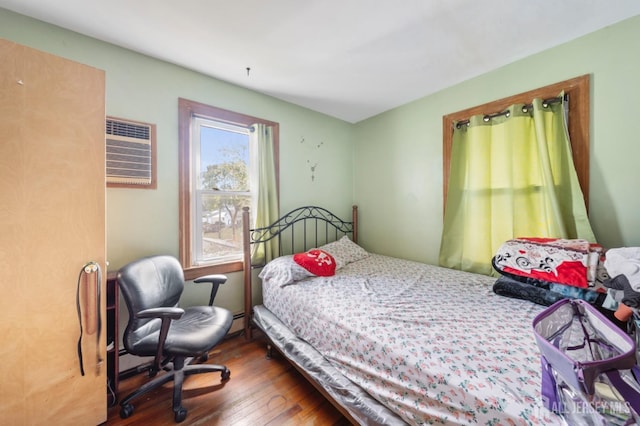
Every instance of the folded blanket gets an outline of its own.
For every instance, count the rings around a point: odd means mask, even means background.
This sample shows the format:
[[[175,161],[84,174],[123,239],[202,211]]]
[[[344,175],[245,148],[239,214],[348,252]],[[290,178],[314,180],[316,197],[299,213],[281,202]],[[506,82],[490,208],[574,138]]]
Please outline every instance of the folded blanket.
[[[537,304],[545,306],[549,306],[558,301],[567,297],[565,295],[551,291],[547,289],[533,285],[520,282],[501,275],[493,285],[493,291],[497,294],[502,296],[530,301]]]
[[[501,276],[494,284],[493,291],[497,294],[502,296],[527,300],[545,306],[549,306],[559,300],[566,298],[581,299],[586,301],[596,307],[601,307],[606,297],[606,293],[603,293],[561,284],[538,282],[539,285],[534,285],[515,280],[505,276]]]
[[[497,251],[493,259],[493,266],[500,274],[569,285],[582,288],[602,288],[601,281],[601,270],[600,259],[603,250],[600,245],[577,239],[572,240],[549,238],[519,238],[505,241]]]

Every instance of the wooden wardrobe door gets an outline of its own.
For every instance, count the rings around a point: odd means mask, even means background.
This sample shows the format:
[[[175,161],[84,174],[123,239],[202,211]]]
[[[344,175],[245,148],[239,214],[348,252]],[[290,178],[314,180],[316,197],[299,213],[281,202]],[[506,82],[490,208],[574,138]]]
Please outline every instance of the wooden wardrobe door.
[[[104,321],[99,339],[97,320],[105,316],[106,250],[105,223],[105,77],[102,71],[0,39],[0,180],[0,424],[66,424],[91,425],[106,422],[106,361],[98,362],[106,356]],[[96,272],[81,277],[82,287],[95,289],[81,296],[84,334],[82,345],[85,374],[80,373],[78,351],[80,328],[76,305],[76,294],[81,268],[91,260],[103,270],[100,307],[96,306]]]

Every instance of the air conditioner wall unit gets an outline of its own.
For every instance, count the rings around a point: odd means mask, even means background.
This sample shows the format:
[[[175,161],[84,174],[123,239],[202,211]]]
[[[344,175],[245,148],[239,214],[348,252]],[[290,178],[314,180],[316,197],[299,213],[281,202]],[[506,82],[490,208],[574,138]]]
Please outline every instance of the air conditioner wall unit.
[[[146,123],[107,117],[106,122],[106,176],[107,186],[114,187],[156,188],[155,163],[155,125]]]

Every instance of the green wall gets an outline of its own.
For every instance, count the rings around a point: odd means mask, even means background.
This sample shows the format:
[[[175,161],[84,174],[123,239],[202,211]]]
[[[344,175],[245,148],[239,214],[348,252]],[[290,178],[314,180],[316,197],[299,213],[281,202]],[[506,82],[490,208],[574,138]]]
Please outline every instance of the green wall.
[[[360,211],[360,242],[371,251],[437,264],[442,227],[442,117],[447,114],[585,74],[591,75],[590,219],[598,241],[606,247],[640,246],[640,139],[632,127],[639,113],[640,85],[638,81],[640,66],[640,17],[635,17],[560,46],[523,59],[504,67],[356,124],[354,163],[354,195]]]
[[[178,98],[181,97],[277,122],[280,126],[280,153],[281,211],[285,212],[302,205],[313,204],[324,206],[345,217],[349,217],[353,191],[352,166],[353,125],[204,75],[7,11],[0,8],[0,37],[92,66],[106,71],[106,113],[112,116],[157,124],[158,170],[158,190],[124,189],[107,189],[107,253],[111,271],[115,270],[128,262],[144,255],[163,253],[178,255]],[[236,312],[242,310],[242,277],[240,273],[229,275],[229,282],[219,290],[218,302]],[[208,289],[189,285],[187,289],[185,305],[199,303],[208,299]],[[311,179],[310,164],[316,164],[315,177]]]

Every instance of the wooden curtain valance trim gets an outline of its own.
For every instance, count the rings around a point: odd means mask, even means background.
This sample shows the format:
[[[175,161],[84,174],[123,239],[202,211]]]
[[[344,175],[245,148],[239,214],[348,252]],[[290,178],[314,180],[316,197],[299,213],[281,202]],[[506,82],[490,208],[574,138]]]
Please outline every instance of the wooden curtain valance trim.
[[[563,100],[568,101],[568,95],[566,94],[563,96],[559,96],[552,98],[544,99],[542,104],[545,108],[549,105],[556,103],[562,102]],[[503,111],[487,114],[484,115],[483,120],[487,122],[494,118],[502,116],[509,116],[510,110],[508,109]],[[459,129],[460,128],[465,125],[470,125],[470,119],[465,119],[467,120],[462,120],[455,123],[455,127]],[[526,113],[528,109],[532,109],[533,105],[530,103],[522,105],[522,111]]]

